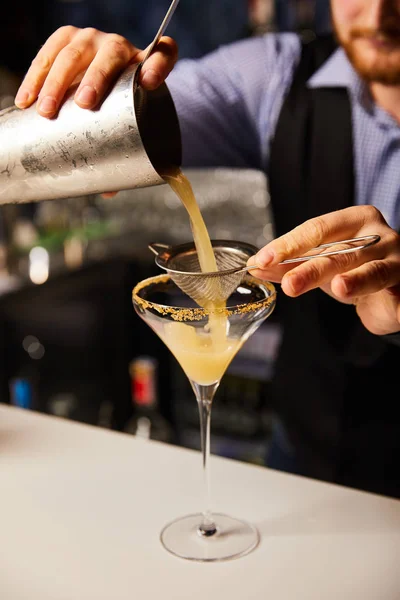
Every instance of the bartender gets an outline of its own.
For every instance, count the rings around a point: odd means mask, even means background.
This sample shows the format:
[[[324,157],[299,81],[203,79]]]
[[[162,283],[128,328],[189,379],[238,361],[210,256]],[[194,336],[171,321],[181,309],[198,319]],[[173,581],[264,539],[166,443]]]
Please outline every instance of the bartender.
[[[277,239],[260,251],[253,260],[260,266],[259,276],[281,282],[283,291],[277,303],[284,330],[273,384],[273,401],[278,416],[269,465],[305,475],[400,498],[400,403],[393,400],[388,390],[397,389],[400,358],[399,333],[400,225],[400,6],[398,0],[331,0],[335,36],[322,37],[304,45],[296,34],[269,34],[224,47],[199,60],[183,60],[167,80],[181,121],[185,166],[222,166],[265,169],[269,180]],[[65,92],[78,74],[85,72],[74,99],[82,108],[95,108],[121,69],[144,56],[127,39],[95,30],[66,27],[55,32],[41,48],[20,89],[15,103],[26,108],[39,96],[38,111],[48,119],[55,115]],[[382,241],[363,252],[315,260],[283,268],[278,263],[323,242],[377,233]],[[173,67],[177,56],[176,44],[164,37],[156,53],[148,61],[142,73],[142,84],[150,89],[158,86]]]

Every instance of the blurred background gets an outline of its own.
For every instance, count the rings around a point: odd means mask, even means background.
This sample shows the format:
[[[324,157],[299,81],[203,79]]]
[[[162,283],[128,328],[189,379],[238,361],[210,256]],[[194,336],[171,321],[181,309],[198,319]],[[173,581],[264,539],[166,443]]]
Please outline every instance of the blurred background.
[[[133,312],[130,290],[139,279],[158,273],[147,245],[152,242],[182,243],[192,238],[185,209],[167,186],[122,192],[112,199],[91,196],[25,205],[0,206],[0,401],[80,421],[198,449],[200,443],[197,407],[190,385],[172,355]],[[141,48],[150,43],[169,4],[168,0],[141,2],[134,0],[22,0],[7,6],[0,23],[0,110],[13,104],[15,93],[30,63],[48,36],[61,25],[91,26],[124,35]],[[269,385],[280,335],[278,315],[273,316],[256,332],[236,357],[223,380],[214,403],[212,423],[212,452],[262,465],[266,454],[272,417],[269,401]],[[298,31],[305,39],[330,30],[328,0],[182,0],[167,32],[179,42],[181,57],[199,57],[225,43],[271,31]],[[186,170],[212,238],[248,240],[261,247],[273,236],[265,175],[259,171],[201,170]]]

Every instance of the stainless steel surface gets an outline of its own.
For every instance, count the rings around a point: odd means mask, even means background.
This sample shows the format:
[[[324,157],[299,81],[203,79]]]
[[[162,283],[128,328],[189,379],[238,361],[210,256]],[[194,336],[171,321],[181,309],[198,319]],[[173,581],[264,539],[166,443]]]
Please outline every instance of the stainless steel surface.
[[[179,3],[179,0],[172,0],[171,4],[165,16],[155,37],[153,41],[147,49],[145,56],[140,65],[141,67],[152,53],[155,47],[158,43],[160,39],[163,35],[177,7]]]
[[[179,288],[201,306],[207,301],[215,303],[226,301],[241,283],[246,275],[247,271],[246,264],[248,259],[256,253],[258,249],[253,245],[242,242],[223,240],[211,240],[217,265],[218,271],[206,273],[201,271],[197,252],[193,242],[172,247],[161,244],[150,244],[149,248],[156,256],[155,263],[168,273]]]
[[[172,99],[165,83],[155,92],[146,92],[135,84],[136,65],[131,65],[121,75],[100,108],[93,110],[82,109],[72,100],[75,89],[71,89],[57,116],[50,120],[38,115],[35,105],[23,110],[13,107],[0,112],[0,204],[70,197],[156,185],[164,182],[159,173],[163,168],[181,163],[181,151],[179,125]]]
[[[362,250],[374,245],[380,241],[380,236],[376,234],[372,235],[362,236],[319,245],[309,251],[312,252],[340,245],[350,245],[350,247],[325,252],[321,252],[317,254],[310,254],[282,261],[280,264],[287,264],[307,261],[311,259],[350,253]]]

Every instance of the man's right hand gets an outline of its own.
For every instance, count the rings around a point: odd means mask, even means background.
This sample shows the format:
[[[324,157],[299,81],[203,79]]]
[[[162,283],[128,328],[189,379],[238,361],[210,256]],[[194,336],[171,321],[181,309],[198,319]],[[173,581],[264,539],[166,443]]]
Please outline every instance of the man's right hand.
[[[80,107],[90,109],[98,105],[121,71],[130,64],[140,62],[144,57],[144,50],[139,50],[122,36],[115,34],[108,34],[92,28],[81,29],[71,26],[64,26],[53,33],[47,40],[34,59],[17,93],[15,104],[20,108],[26,108],[37,100],[37,111],[44,117],[51,118],[56,114],[67,90],[74,83],[80,82],[74,97],[76,102]],[[174,66],[178,56],[178,50],[175,41],[168,37],[162,37],[156,49],[146,62],[140,75],[140,84],[148,90],[156,89],[165,79]]]
[[[382,214],[375,207],[367,205],[357,205],[316,217],[308,220],[287,233],[270,242],[248,261],[248,265],[256,265],[260,268],[252,270],[252,275],[262,279],[280,283],[284,293],[291,297],[296,297],[318,287],[339,301],[355,305],[357,313],[364,326],[372,333],[381,335],[400,332],[400,235],[388,225]],[[281,265],[281,261],[303,255],[312,251],[320,244],[372,234],[377,234],[381,237],[378,243],[358,252],[315,258],[304,262]]]

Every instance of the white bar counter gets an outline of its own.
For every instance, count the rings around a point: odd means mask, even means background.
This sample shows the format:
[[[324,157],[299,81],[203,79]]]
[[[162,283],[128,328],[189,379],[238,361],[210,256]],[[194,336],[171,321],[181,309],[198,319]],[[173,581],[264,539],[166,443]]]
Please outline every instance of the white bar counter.
[[[202,509],[202,479],[199,453],[157,443],[138,440],[133,437],[1,405],[0,414],[0,600],[370,600],[400,600],[400,501],[322,483],[216,457],[211,458],[212,491],[216,510],[251,521],[260,529],[261,542],[257,549],[245,557],[220,563],[195,563],[174,557],[161,546],[158,535],[164,525],[175,518]]]

